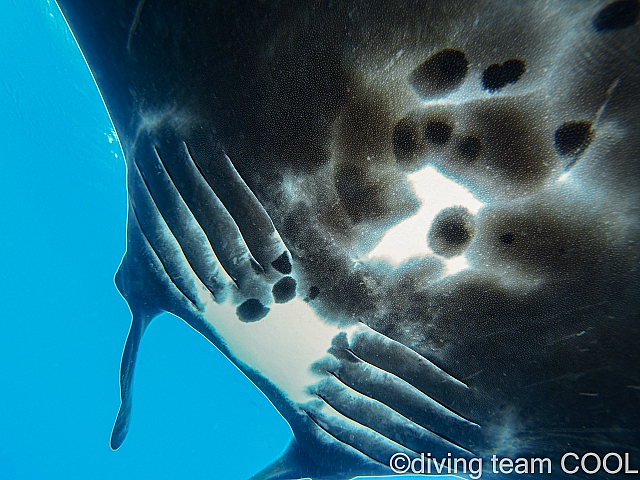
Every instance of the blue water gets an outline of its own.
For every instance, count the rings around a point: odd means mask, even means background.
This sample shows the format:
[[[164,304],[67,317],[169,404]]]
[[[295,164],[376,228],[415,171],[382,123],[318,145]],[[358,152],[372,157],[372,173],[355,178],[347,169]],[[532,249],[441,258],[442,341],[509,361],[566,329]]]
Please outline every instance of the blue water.
[[[0,480],[74,479],[246,479],[276,459],[291,439],[289,427],[260,392],[210,344],[175,317],[163,316],[152,323],[142,343],[136,371],[132,428],[123,446],[116,453],[109,449],[109,436],[119,405],[119,363],[131,316],[113,283],[113,276],[125,249],[126,194],[124,161],[104,106],[83,59],[56,6],[43,0],[1,1],[0,32],[0,226]]]

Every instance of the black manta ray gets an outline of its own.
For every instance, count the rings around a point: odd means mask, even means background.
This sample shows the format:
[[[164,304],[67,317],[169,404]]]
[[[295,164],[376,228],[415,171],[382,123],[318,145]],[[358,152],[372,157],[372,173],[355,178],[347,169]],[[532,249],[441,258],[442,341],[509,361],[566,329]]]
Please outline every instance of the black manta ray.
[[[594,476],[607,476],[622,458],[620,476],[640,466],[640,29],[638,0],[315,1],[139,0],[57,0],[95,78],[126,156],[129,204],[126,253],[116,275],[116,283],[134,316],[121,363],[121,405],[110,443],[119,449],[130,424],[134,363],[147,324],[163,311],[177,315],[214,344],[264,392],[293,429],[294,439],[282,457],[254,477],[262,479],[345,479],[360,475],[392,474],[424,452],[428,471],[446,473],[446,458],[458,459],[456,473],[478,478],[471,468],[473,459],[484,459],[484,474],[494,474],[489,458],[550,458],[552,474],[535,464],[518,466],[523,477],[562,477],[561,457],[577,478],[592,478],[596,459],[615,452]],[[579,458],[592,452],[581,468]]]

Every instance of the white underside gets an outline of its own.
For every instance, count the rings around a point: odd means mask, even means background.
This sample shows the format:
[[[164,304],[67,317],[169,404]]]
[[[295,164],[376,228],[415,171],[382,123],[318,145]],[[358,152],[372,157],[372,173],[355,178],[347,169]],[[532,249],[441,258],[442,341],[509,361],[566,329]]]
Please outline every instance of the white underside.
[[[359,323],[347,328],[341,328],[324,320],[302,299],[297,297],[290,302],[283,304],[271,304],[269,314],[258,322],[246,323],[239,321],[235,312],[236,307],[228,302],[220,305],[211,300],[207,300],[203,317],[216,334],[226,345],[233,357],[268,380],[276,387],[293,403],[300,406],[318,398],[308,392],[309,387],[318,382],[321,378],[312,372],[311,366],[328,355],[327,351],[331,346],[332,339],[341,332],[346,332],[349,338],[357,331],[367,327]]]
[[[434,252],[430,249],[427,243],[428,233],[436,216],[444,209],[455,206],[465,207],[474,216],[485,204],[477,199],[468,189],[442,174],[434,167],[429,165],[424,168],[407,176],[409,182],[414,193],[420,204],[418,211],[413,215],[389,229],[378,244],[364,257],[369,260],[374,259],[383,260],[395,266],[400,265],[410,259],[431,256],[435,256]],[[465,254],[449,259],[442,259],[445,266],[444,275],[451,275],[469,267]]]

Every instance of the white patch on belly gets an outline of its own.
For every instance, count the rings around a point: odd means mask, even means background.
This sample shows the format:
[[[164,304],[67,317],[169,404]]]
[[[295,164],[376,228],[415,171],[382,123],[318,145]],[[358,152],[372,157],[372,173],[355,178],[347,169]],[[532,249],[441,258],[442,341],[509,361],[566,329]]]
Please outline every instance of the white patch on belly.
[[[305,301],[298,297],[287,303],[269,305],[271,310],[266,317],[256,322],[248,323],[241,322],[236,315],[236,307],[227,302],[220,305],[211,300],[207,300],[203,318],[226,345],[233,357],[266,378],[280,390],[294,403],[300,405],[317,398],[307,392],[308,387],[318,382],[321,378],[310,370],[310,366],[328,355],[328,350],[334,337],[341,332],[346,332],[349,338],[365,326],[358,324],[345,328],[324,321]]]
[[[440,173],[435,167],[429,165],[424,168],[407,176],[413,191],[420,203],[420,207],[415,214],[389,229],[379,243],[364,257],[368,260],[379,259],[397,266],[412,258],[418,258],[434,255],[433,251],[427,246],[427,236],[433,222],[438,213],[444,209],[455,206],[462,206],[467,208],[474,216],[485,204],[477,199],[468,189]],[[468,267],[466,256],[462,255],[445,261],[445,274],[450,275]]]

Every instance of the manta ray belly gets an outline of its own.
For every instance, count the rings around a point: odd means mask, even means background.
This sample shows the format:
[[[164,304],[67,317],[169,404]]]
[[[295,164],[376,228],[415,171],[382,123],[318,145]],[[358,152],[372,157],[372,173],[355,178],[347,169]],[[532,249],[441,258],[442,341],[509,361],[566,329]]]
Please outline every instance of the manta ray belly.
[[[266,317],[257,322],[248,323],[239,321],[236,315],[236,307],[228,302],[221,306],[208,300],[204,309],[203,318],[214,332],[218,335],[236,360],[268,380],[281,391],[293,403],[301,405],[318,398],[308,392],[309,387],[319,381],[319,376],[312,371],[312,365],[326,357],[333,339],[339,332],[346,331],[350,336],[364,326],[356,324],[346,329],[342,329],[324,320],[305,302],[298,297],[285,304],[272,304]]]

